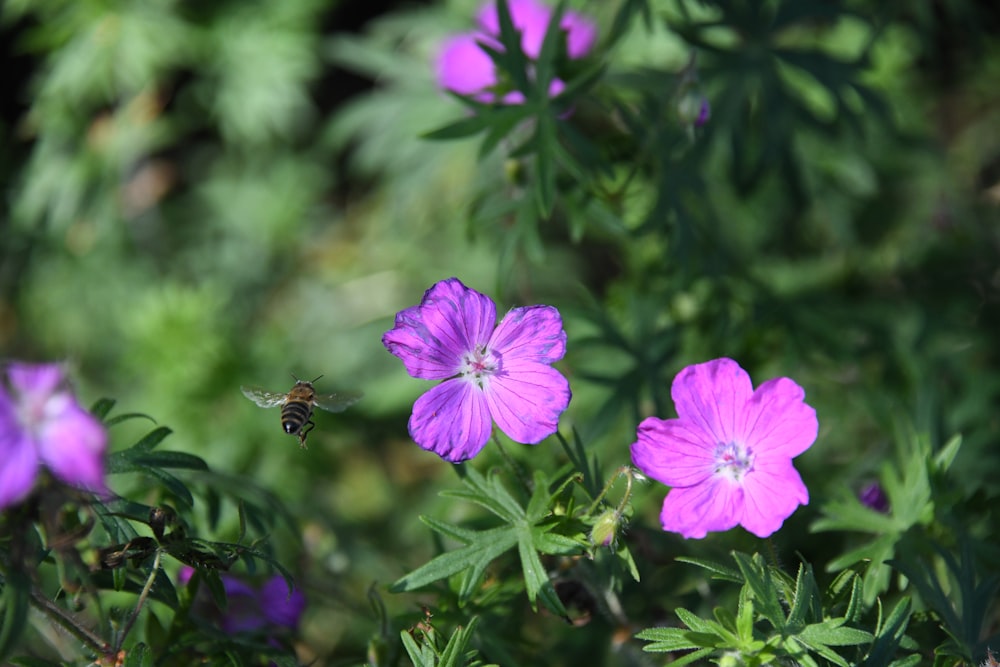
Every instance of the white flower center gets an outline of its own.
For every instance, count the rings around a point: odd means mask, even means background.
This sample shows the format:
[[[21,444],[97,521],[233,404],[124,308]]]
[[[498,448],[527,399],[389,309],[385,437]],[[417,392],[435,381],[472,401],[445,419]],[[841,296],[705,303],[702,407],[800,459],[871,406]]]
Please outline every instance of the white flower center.
[[[716,446],[715,455],[715,473],[724,476],[737,483],[741,482],[745,474],[752,471],[755,456],[751,450],[743,444],[738,442],[720,443]]]
[[[488,382],[488,378],[496,373],[499,365],[499,357],[484,345],[477,345],[475,349],[464,354],[459,369],[459,374],[468,381],[474,382],[483,389]]]

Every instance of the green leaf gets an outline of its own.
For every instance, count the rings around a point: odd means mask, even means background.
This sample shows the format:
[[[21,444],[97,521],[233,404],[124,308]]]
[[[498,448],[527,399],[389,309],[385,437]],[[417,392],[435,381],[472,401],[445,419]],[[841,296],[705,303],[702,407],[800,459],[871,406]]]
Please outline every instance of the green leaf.
[[[889,663],[896,655],[902,640],[912,612],[912,604],[909,597],[903,597],[895,606],[886,619],[881,619],[881,602],[879,606],[880,612],[875,641],[864,660],[859,667],[881,667]]]
[[[140,465],[167,468],[177,468],[199,470],[209,470],[207,463],[199,457],[188,453],[172,451],[159,451],[146,453],[132,457],[130,457],[133,462]]]
[[[415,667],[434,667],[434,658],[432,650],[426,645],[418,645],[416,641],[407,629],[400,632],[400,637],[408,656]]]
[[[529,530],[521,530],[518,534],[518,549],[522,567],[527,594],[533,609],[537,610],[536,599],[540,599],[548,609],[564,618],[568,618],[568,613],[558,597],[540,560]]]
[[[934,466],[937,471],[941,473],[947,472],[953,462],[959,451],[962,443],[962,437],[960,434],[952,437],[934,457]]]
[[[555,120],[548,114],[540,114],[537,120],[537,126],[535,138],[536,160],[536,179],[535,186],[536,200],[539,216],[545,220],[551,216],[555,204],[556,188],[556,166],[555,162],[556,142]]]
[[[0,661],[10,654],[21,638],[26,624],[31,592],[31,584],[29,578],[18,572],[10,572],[2,580],[2,594],[0,594],[0,617],[2,621],[0,625]]]
[[[478,617],[473,617],[465,627],[460,626],[454,631],[441,655],[438,663],[439,667],[463,667],[467,664],[466,655],[467,648],[472,636],[479,621]]]
[[[738,570],[729,567],[715,561],[688,557],[676,557],[676,561],[695,565],[703,568],[715,575],[713,578],[740,584],[744,583],[744,579]]]
[[[759,554],[755,554],[752,558],[739,552],[733,552],[733,556],[744,578],[754,595],[757,602],[756,606],[759,612],[770,621],[776,630],[780,631],[784,628],[786,623],[783,608],[769,571]]]
[[[838,646],[857,645],[867,643],[875,639],[872,633],[844,625],[846,619],[842,618],[824,620],[823,622],[806,626],[797,636],[811,644],[821,644],[831,646]]]
[[[635,634],[636,638],[652,642],[642,648],[645,652],[668,652],[701,648],[704,644],[691,640],[691,632],[678,628],[650,628]]]
[[[465,547],[442,554],[396,581],[390,588],[393,592],[402,592],[415,590],[433,582],[470,568],[481,573],[488,564],[517,543],[516,529],[508,526],[476,532],[476,541]]]
[[[458,498],[480,505],[508,523],[515,523],[524,519],[525,511],[512,495],[505,488],[496,473],[490,473],[489,478],[485,478],[477,471],[468,467],[466,477],[463,481],[466,488],[457,490],[443,491],[440,496]]]
[[[105,398],[98,399],[91,407],[90,411],[94,416],[103,421],[116,403],[115,399]]]
[[[153,658],[148,646],[142,642],[127,650],[126,657],[122,667],[152,667],[154,663]]]

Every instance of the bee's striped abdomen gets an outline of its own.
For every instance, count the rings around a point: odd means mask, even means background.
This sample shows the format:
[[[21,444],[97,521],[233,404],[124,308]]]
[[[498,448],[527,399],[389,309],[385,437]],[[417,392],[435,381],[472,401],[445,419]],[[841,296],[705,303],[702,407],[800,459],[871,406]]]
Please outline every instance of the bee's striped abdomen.
[[[281,412],[281,419],[282,425],[286,433],[291,434],[297,434],[309,420],[313,410],[311,402],[299,399],[289,399],[283,406]]]

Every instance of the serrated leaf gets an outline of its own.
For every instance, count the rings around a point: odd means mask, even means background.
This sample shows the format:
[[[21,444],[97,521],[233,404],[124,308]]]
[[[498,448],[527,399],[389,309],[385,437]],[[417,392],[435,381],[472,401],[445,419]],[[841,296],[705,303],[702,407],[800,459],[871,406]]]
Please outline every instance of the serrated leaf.
[[[840,618],[836,619],[828,619],[822,622],[806,626],[797,636],[813,644],[822,644],[830,646],[844,646],[868,643],[874,639],[872,633],[844,625],[846,619]]]
[[[678,628],[650,628],[635,634],[636,638],[651,642],[652,643],[642,648],[645,652],[667,652],[702,648],[703,645],[692,641],[688,631]]]
[[[777,591],[770,574],[761,557],[757,554],[753,558],[738,552],[734,552],[733,556],[746,582],[755,595],[757,611],[770,621],[776,630],[781,631],[785,625],[785,616]]]
[[[439,667],[464,667],[466,663],[465,658],[465,654],[470,640],[479,621],[478,617],[473,617],[465,627],[459,627],[454,631],[440,657],[438,664]]]

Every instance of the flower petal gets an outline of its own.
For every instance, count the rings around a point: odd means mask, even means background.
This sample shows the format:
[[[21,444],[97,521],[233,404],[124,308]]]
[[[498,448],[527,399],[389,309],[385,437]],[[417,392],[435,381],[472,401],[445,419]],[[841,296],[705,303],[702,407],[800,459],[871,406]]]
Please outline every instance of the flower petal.
[[[394,328],[383,335],[382,342],[388,351],[401,359],[411,376],[426,379],[444,379],[457,375],[462,355],[487,343],[496,323],[496,310],[494,302],[486,296],[466,287],[456,277],[437,283],[427,290],[420,305],[403,310],[396,315]]]
[[[491,350],[501,356],[504,363],[508,367],[516,361],[529,361],[543,363],[552,363],[562,358],[565,354],[567,337],[558,310],[551,306],[540,305],[527,307],[514,308],[506,314],[493,333],[488,345]]]
[[[685,487],[704,483],[713,475],[715,464],[715,443],[711,434],[701,432],[691,424],[678,419],[663,420],[656,417],[648,417],[637,428],[637,441],[631,445],[631,454],[633,462],[644,474],[670,487]]]
[[[703,538],[709,531],[724,531],[734,527],[739,523],[743,492],[741,487],[726,480],[713,477],[709,482],[691,487],[671,489],[664,501],[661,513],[661,522],[664,530],[680,533],[684,538]]]
[[[104,456],[108,439],[104,428],[98,420],[80,407],[68,393],[59,393],[50,398],[46,408],[47,418],[39,430],[37,444],[39,456],[56,477],[69,484],[102,494],[107,492],[104,479]]]
[[[297,626],[306,604],[306,599],[303,593],[299,588],[295,588],[289,593],[287,582],[281,575],[274,575],[263,584],[260,593],[260,601],[262,610],[269,623],[273,625],[293,628]]]
[[[19,396],[19,400],[23,401],[34,400],[43,400],[48,396],[56,391],[63,381],[63,370],[59,364],[32,364],[20,362],[11,362],[7,368],[7,376],[11,386]]]
[[[717,443],[731,443],[745,434],[746,404],[754,393],[749,375],[733,359],[721,358],[685,368],[677,375],[672,385],[671,392],[679,418],[691,422],[699,429],[714,436]]]
[[[560,27],[566,32],[567,52],[570,59],[577,59],[583,57],[592,49],[597,37],[597,24],[588,17],[567,9],[560,22]]]
[[[490,436],[492,428],[489,412],[483,393],[475,384],[456,378],[441,383],[423,395],[415,402],[409,424],[410,435],[417,444],[449,461],[458,462],[473,458],[485,445]]]
[[[804,389],[789,378],[776,378],[760,385],[747,403],[747,423],[743,441],[761,455],[793,458],[813,445],[818,433],[818,422],[815,410],[804,402]]]
[[[764,466],[755,463],[754,470],[747,474],[743,480],[744,500],[740,522],[748,531],[759,537],[767,537],[780,528],[785,520],[794,512],[797,507],[808,503],[808,491],[801,478],[789,459],[770,462]]]
[[[464,95],[472,95],[496,86],[498,82],[495,65],[490,57],[479,45],[478,41],[493,42],[488,36],[472,33],[455,35],[443,44],[436,61],[437,80],[440,87]]]
[[[525,444],[536,444],[557,430],[559,417],[567,408],[571,395],[568,381],[562,374],[545,364],[516,360],[512,364],[503,359],[500,373],[489,378],[485,391],[485,397],[490,414],[501,430],[514,441]]]
[[[547,6],[534,0],[508,0],[508,7],[514,28],[521,32],[521,49],[529,59],[537,59],[552,15],[552,10]],[[495,1],[491,0],[480,10],[477,19],[483,30],[495,36],[500,36],[499,18]]]
[[[0,392],[0,510],[17,503],[24,499],[32,489],[38,470],[38,455],[28,433],[22,430],[17,422],[9,399]]]

